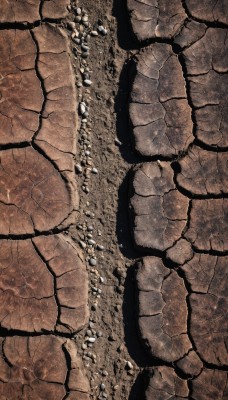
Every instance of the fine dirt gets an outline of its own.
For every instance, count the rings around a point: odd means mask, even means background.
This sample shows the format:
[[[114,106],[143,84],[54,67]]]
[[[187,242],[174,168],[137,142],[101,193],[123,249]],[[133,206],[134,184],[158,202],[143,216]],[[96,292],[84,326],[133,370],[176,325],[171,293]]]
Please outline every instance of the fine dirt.
[[[108,33],[104,38],[100,35],[90,40],[90,55],[87,60],[91,74],[92,81],[90,111],[88,120],[91,124],[91,132],[88,136],[91,140],[91,151],[92,163],[98,170],[98,175],[90,174],[89,188],[90,192],[86,195],[83,190],[79,190],[80,202],[79,208],[80,212],[77,230],[70,228],[70,233],[76,241],[85,240],[87,232],[82,230],[84,223],[94,225],[93,238],[96,242],[104,247],[104,251],[95,251],[97,262],[97,268],[89,266],[90,287],[98,287],[102,290],[101,297],[97,299],[96,292],[90,291],[91,320],[94,324],[93,328],[100,331],[102,335],[95,343],[91,350],[79,351],[83,355],[92,390],[92,399],[100,395],[100,383],[105,383],[105,391],[109,398],[121,400],[132,399],[139,399],[143,394],[143,387],[139,374],[141,370],[149,364],[146,354],[141,347],[136,329],[134,276],[134,269],[133,265],[140,254],[134,248],[130,232],[128,217],[128,190],[130,178],[129,173],[131,166],[139,162],[140,158],[134,151],[129,130],[129,117],[128,104],[130,89],[129,73],[131,69],[130,62],[132,57],[138,50],[138,44],[133,37],[125,4],[121,1],[99,1],[95,3],[91,1],[78,2],[77,6],[81,6],[89,13],[89,23],[96,28],[98,22],[107,27]],[[86,355],[87,351],[94,353],[96,357],[96,364]],[[86,330],[77,336],[77,342],[82,343]],[[75,61],[75,70],[80,79],[78,68],[81,58]],[[79,183],[83,186],[85,177],[79,174]],[[80,153],[75,161],[80,162]],[[100,283],[99,275],[105,283]],[[83,153],[81,141],[81,155]],[[130,368],[127,362],[131,362]]]

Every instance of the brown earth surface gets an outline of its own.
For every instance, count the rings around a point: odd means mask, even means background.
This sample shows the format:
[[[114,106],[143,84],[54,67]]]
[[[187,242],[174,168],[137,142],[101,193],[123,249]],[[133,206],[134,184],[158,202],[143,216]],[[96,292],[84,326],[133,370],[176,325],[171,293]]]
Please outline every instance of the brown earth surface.
[[[224,400],[228,397],[227,380],[227,351],[225,345],[227,338],[227,285],[226,276],[227,240],[225,184],[226,170],[227,46],[224,13],[225,3],[217,2],[215,6],[206,0],[201,4],[204,16],[202,23],[197,4],[193,1],[175,1],[172,5],[164,0],[157,2],[151,0],[123,2],[119,0],[72,2],[68,14],[66,7],[70,2],[38,1],[27,2],[20,0],[12,11],[12,2],[2,2],[0,41],[1,61],[0,143],[1,169],[0,205],[3,217],[0,222],[1,248],[6,255],[1,264],[1,294],[9,311],[1,317],[2,355],[0,361],[3,373],[0,392],[3,399],[14,400],[16,390],[22,398],[41,399],[91,399],[140,400],[165,399]],[[87,325],[87,276],[84,265],[88,270],[90,319]],[[156,127],[152,127],[155,107],[161,110]],[[162,140],[153,141],[154,129]],[[35,315],[33,327],[27,313]],[[81,20],[76,7],[83,7]],[[90,31],[99,28],[96,36]],[[18,319],[17,308],[23,317]],[[129,187],[131,207],[129,211]],[[77,110],[80,116],[77,124]]]

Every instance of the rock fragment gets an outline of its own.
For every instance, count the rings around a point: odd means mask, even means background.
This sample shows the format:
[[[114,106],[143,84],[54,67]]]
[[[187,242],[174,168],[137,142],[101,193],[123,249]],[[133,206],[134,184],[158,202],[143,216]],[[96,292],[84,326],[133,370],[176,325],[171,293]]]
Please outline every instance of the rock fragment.
[[[135,172],[133,183],[133,196],[130,201],[134,216],[133,225],[134,240],[137,247],[142,249],[163,251],[172,246],[181,236],[187,220],[188,203],[188,199],[177,190],[173,181],[173,171],[169,163],[165,162],[158,163],[154,162],[141,165]]]
[[[170,45],[161,43],[155,43],[139,54],[136,66],[136,74],[131,92],[130,109],[130,117],[133,128],[136,149],[141,155],[148,156],[160,155],[168,157],[174,156],[187,149],[189,145],[193,140],[192,128],[191,109],[188,103],[187,98],[184,78],[181,66],[176,55],[174,54]]]
[[[172,3],[167,0],[144,0],[140,1],[134,0],[128,0],[127,4],[130,15],[133,31],[138,39],[141,41],[154,38],[171,39],[179,30],[187,16],[180,0],[174,0]]]

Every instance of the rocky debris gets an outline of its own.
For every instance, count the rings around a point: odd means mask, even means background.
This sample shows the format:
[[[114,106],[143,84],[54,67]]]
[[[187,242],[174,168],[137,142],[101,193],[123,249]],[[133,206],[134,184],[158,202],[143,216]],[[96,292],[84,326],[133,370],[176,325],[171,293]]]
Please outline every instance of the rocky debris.
[[[190,16],[199,20],[199,21],[214,22],[219,22],[224,24],[228,24],[228,5],[226,0],[219,0],[215,2],[216,1],[210,0],[204,0],[199,2],[198,0],[185,0],[185,4],[187,9]]]
[[[190,87],[190,97],[194,110],[194,114],[196,121],[196,136],[203,142],[211,146],[222,148],[227,147],[227,128],[228,124],[227,115],[228,90],[227,59],[227,29],[209,28],[201,39],[196,42],[183,52],[184,61],[186,66],[187,73],[187,77]]]
[[[152,368],[148,370],[147,375],[148,382],[146,391],[145,396],[145,400],[150,400],[176,399],[174,400],[188,399],[189,391],[187,381],[182,379],[178,377],[173,369],[165,366],[160,367]]]
[[[133,227],[134,239],[135,243],[138,248],[150,251],[155,250],[163,251],[172,246],[181,236],[186,224],[189,200],[177,190],[173,181],[173,171],[169,163],[165,162],[151,162],[143,165],[136,169],[133,181],[133,196],[130,201],[134,216]]]
[[[187,333],[187,322],[188,312],[186,300],[187,292],[183,280],[179,277],[175,271],[171,271],[163,265],[162,260],[156,257],[145,257],[142,261],[138,263],[138,269],[136,277],[136,281],[139,293],[138,296],[138,323],[140,336],[150,355],[165,362],[173,362],[178,360],[188,353],[192,346]]]
[[[1,0],[1,6],[0,23],[33,23],[40,20],[44,18],[53,20],[63,18],[69,13],[67,8],[70,4],[70,0],[31,0],[17,0],[15,3],[15,0]]]
[[[0,395],[2,399],[15,400],[15,393],[22,398],[43,399],[50,399],[61,400],[67,395],[71,396],[66,398],[76,398],[82,400],[89,400],[89,385],[84,373],[81,361],[77,354],[75,346],[73,342],[69,342],[65,339],[61,339],[50,335],[51,336],[25,337],[12,336],[14,337],[1,338],[1,345],[0,362],[1,366]]]
[[[42,90],[39,79],[36,72],[36,46],[29,31],[23,30],[2,30],[0,38],[0,68],[1,72],[0,89],[1,93],[0,112],[0,143],[1,145],[25,142],[30,141],[39,127],[39,113],[41,112],[43,101],[44,100]]]
[[[220,253],[225,253],[228,249],[228,239],[227,237],[228,221],[226,217],[228,204],[228,199],[224,198],[225,199],[215,199],[193,200],[191,209],[190,214],[189,222],[189,226],[186,232],[185,237],[193,244],[196,249],[203,251],[216,251]]]
[[[203,195],[207,196],[214,195],[221,195],[227,193],[228,189],[228,173],[227,169],[228,157],[228,153],[219,153],[207,151],[196,146],[193,146],[188,152],[179,162],[181,170],[177,175],[177,182],[180,187],[188,191],[192,195]]]
[[[133,30],[137,38],[141,41],[154,38],[171,39],[179,30],[187,16],[180,0],[174,0],[172,3],[167,0],[144,0],[140,1],[136,0],[128,0],[127,3]]]
[[[1,216],[0,235],[16,235],[33,234],[38,231],[44,232],[59,226],[67,226],[74,208],[74,201],[73,196],[66,182],[61,175],[48,160],[31,147],[22,148],[0,151],[1,162],[0,171],[0,182],[1,186],[0,201],[0,212]]]
[[[145,156],[150,156],[159,155],[169,157],[176,155],[188,148],[189,144],[193,141],[192,128],[191,109],[188,103],[187,98],[184,78],[182,69],[177,57],[173,52],[170,45],[162,43],[155,43],[139,54],[136,66],[136,74],[131,91],[130,108],[130,117],[133,129],[136,150],[141,154]]]

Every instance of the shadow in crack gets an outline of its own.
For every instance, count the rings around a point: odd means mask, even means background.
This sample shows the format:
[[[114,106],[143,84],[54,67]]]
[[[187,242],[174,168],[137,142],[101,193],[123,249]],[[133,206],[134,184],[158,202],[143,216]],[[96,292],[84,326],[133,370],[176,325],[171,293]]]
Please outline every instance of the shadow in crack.
[[[137,377],[133,385],[130,393],[129,400],[146,400],[144,395],[146,383],[145,374],[146,373],[142,372]]]
[[[140,48],[139,43],[136,38],[132,30],[131,24],[130,22],[129,13],[127,9],[127,0],[114,0],[113,3],[113,7],[112,12],[113,16],[117,19],[117,36],[119,45],[122,49],[127,50],[138,49]]]
[[[133,240],[131,232],[131,228],[129,206],[129,183],[132,179],[132,170],[129,170],[122,183],[119,188],[118,195],[118,208],[117,212],[116,233],[120,250],[125,257],[131,260],[135,260],[135,259],[140,257],[142,255],[134,248]]]
[[[129,353],[132,359],[136,362],[139,367],[148,367],[151,363],[151,358],[149,358],[140,341],[138,333],[137,318],[137,297],[136,299],[137,294],[135,286],[135,275],[136,267],[134,263],[127,271],[127,276],[125,280],[125,284],[123,304],[123,315],[125,335],[125,342]]]
[[[135,164],[143,162],[143,157],[138,154],[135,150],[134,145],[134,140],[129,115],[129,99],[131,88],[132,82],[134,78],[135,74],[135,63],[132,56],[125,61],[124,65],[120,74],[118,85],[118,92],[115,99],[116,126],[117,137],[121,143],[120,148],[120,153],[124,160],[130,164]]]

